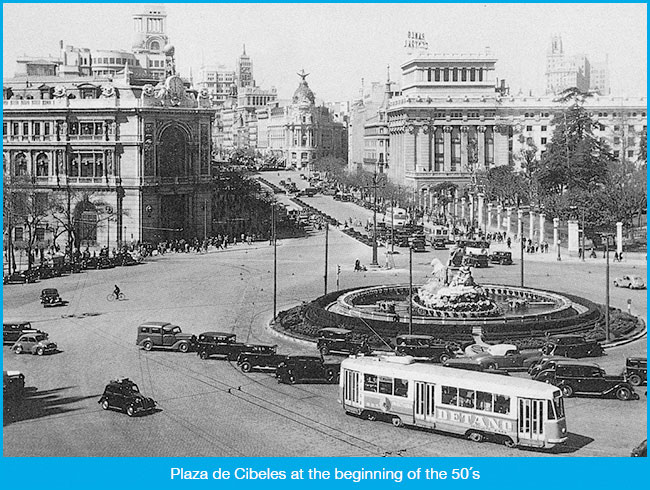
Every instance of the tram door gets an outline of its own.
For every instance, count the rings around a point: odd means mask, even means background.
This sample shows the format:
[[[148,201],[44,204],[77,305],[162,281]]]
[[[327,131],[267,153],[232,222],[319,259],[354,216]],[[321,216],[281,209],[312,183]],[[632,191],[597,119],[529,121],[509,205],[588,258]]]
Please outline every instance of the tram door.
[[[361,387],[360,385],[361,373],[345,369],[344,372],[343,397],[345,405],[349,405],[355,407],[361,407],[360,393]]]
[[[414,388],[414,420],[417,424],[418,421],[428,423],[423,425],[433,424],[435,412],[435,404],[434,399],[435,385],[430,383],[415,381]]]
[[[544,425],[544,407],[546,402],[542,400],[523,398],[519,398],[518,415],[518,439],[523,439],[537,441],[543,441],[544,437],[543,429]]]

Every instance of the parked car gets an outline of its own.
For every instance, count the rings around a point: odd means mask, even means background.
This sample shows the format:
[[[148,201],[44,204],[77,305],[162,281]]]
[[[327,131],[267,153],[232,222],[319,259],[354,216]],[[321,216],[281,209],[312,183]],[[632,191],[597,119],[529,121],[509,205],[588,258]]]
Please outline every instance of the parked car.
[[[640,444],[633,449],[631,453],[631,457],[647,457],[647,439],[644,439]]]
[[[352,335],[352,331],[346,329],[333,327],[326,327],[318,331],[319,338],[317,342],[317,347],[323,356],[331,353],[357,354],[360,353],[370,353],[371,350],[365,341],[361,341],[353,340]]]
[[[513,265],[512,256],[512,252],[498,251],[492,253],[489,257],[490,262],[494,264],[507,265]]]
[[[10,274],[3,277],[3,284],[22,283],[34,283],[38,278],[38,274],[35,269],[24,271],[16,271]]]
[[[38,329],[34,329],[29,321],[13,320],[5,320],[3,323],[3,344],[14,344],[23,334],[32,333],[42,334],[47,338],[48,335],[44,332]]]
[[[124,253],[118,254],[115,258],[115,263],[118,265],[123,266],[127,266],[138,265],[139,263],[130,253],[126,252]]]
[[[504,370],[489,368],[474,358],[461,357],[463,358],[456,358],[450,359],[444,362],[443,365],[445,367],[475,371],[497,374],[509,376],[508,372]]]
[[[435,251],[436,250],[446,250],[447,248],[446,243],[446,239],[444,238],[434,238],[432,241],[432,245]]]
[[[137,384],[127,378],[119,378],[121,379],[112,380],[107,384],[103,393],[98,402],[105,411],[111,408],[117,408],[125,412],[128,416],[133,417],[141,413],[151,412],[155,410],[156,402],[151,398],[146,397],[141,394]]]
[[[526,350],[520,351],[514,344],[498,344],[487,347],[486,352],[480,353],[472,358],[488,369],[527,369],[527,365],[534,360],[541,358],[542,354],[539,350]]]
[[[192,334],[183,333],[180,327],[167,322],[157,322],[153,321],[144,323],[139,326],[137,332],[136,344],[145,350],[150,351],[155,347],[163,349],[174,350],[181,352],[187,352],[193,349],[196,345],[196,336]]]
[[[488,256],[485,254],[468,254],[463,257],[462,264],[463,266],[467,266],[479,268],[485,268],[489,267]]]
[[[633,289],[645,289],[646,287],[645,283],[640,276],[628,275],[618,278],[614,279],[614,286],[617,287]]]
[[[326,363],[323,359],[313,356],[289,356],[278,365],[276,371],[276,377],[279,383],[286,383],[293,384],[303,381],[337,383],[339,379],[340,363]]]
[[[26,333],[21,336],[12,347],[15,354],[20,354],[24,352],[41,356],[45,354],[53,353],[57,351],[57,344],[48,340],[46,335],[39,333]]]
[[[24,394],[25,384],[25,375],[19,371],[3,371],[3,399],[5,402],[9,401],[16,401],[22,398]]]
[[[42,290],[40,297],[41,304],[45,307],[51,307],[64,305],[65,303],[60,297],[57,289],[53,288],[47,288]]]
[[[110,258],[105,256],[101,256],[97,258],[96,267],[96,269],[107,269],[116,267],[114,261]]]
[[[411,335],[405,334],[403,335],[398,335],[395,340],[395,349],[398,353],[411,356],[417,359],[423,359],[435,362],[443,363],[449,359],[454,358],[456,354],[453,347],[447,343],[442,343],[434,337],[426,335]]]
[[[570,397],[576,394],[598,395],[602,397],[613,396],[621,400],[639,399],[639,395],[634,390],[631,384],[621,375],[606,375],[605,371],[596,364],[583,362],[566,361],[557,363],[553,368],[542,371],[535,376],[535,380],[549,383],[559,387],[565,397]]]
[[[246,352],[242,352],[237,359],[237,365],[240,367],[241,371],[247,373],[254,369],[269,369],[275,371],[278,365],[288,357],[282,354],[277,354],[277,345],[251,345]]]
[[[35,272],[41,280],[46,279],[62,276],[62,272],[61,268],[56,267],[45,264],[41,264],[38,268],[34,269]]]
[[[236,335],[231,333],[221,332],[205,332],[199,335],[197,342],[197,353],[201,359],[207,359],[212,356],[224,356],[227,360],[236,361],[241,353],[252,347],[250,345],[242,343],[236,341]]]
[[[634,386],[639,386],[644,383],[647,383],[647,358],[636,357],[626,358],[626,365],[624,375],[627,381]]]
[[[550,337],[542,348],[542,352],[547,355],[551,354],[557,356],[561,356],[573,358],[592,357],[597,357],[604,354],[604,348],[596,341],[590,340],[586,340],[584,336],[572,334],[560,334]]]
[[[528,363],[527,371],[529,375],[533,378],[540,372],[547,369],[554,368],[556,363],[564,361],[569,361],[580,362],[578,360],[563,356],[544,355],[537,359],[532,359],[530,363]]]

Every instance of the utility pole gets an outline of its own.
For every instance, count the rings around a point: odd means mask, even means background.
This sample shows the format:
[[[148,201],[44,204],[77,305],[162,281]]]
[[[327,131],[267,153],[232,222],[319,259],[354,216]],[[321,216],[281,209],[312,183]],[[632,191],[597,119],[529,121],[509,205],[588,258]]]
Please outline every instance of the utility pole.
[[[521,252],[520,269],[520,285],[523,289],[524,285],[524,263],[525,243],[523,229],[523,223],[520,217],[519,222],[519,229],[521,230],[520,237],[520,248]]]
[[[325,227],[325,249],[324,272],[324,294],[327,294],[328,284],[328,225],[326,222]]]
[[[204,239],[208,238],[207,237],[207,199],[204,199]]]
[[[412,246],[409,246],[409,334],[412,334],[413,322],[413,279],[412,258],[413,250]]]
[[[276,225],[275,208],[275,204],[272,204],[272,238],[274,251],[273,254],[273,262],[274,266],[273,273],[273,321],[274,323],[277,315],[277,246]]]

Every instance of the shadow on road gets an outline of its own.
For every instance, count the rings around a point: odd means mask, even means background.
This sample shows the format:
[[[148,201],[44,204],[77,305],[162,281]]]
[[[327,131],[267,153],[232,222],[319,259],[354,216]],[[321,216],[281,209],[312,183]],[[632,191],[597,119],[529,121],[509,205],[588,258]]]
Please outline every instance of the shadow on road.
[[[18,422],[52,416],[79,410],[82,407],[73,407],[72,405],[83,400],[91,398],[99,398],[100,394],[96,394],[85,396],[65,396],[65,392],[76,387],[70,386],[48,390],[39,391],[38,389],[31,387],[26,388],[22,398],[9,398],[4,400],[4,407],[3,427]]]

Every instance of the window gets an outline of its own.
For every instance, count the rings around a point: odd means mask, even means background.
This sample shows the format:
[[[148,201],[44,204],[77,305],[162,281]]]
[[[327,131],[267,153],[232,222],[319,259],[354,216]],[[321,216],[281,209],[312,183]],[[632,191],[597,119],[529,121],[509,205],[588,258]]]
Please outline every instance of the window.
[[[40,122],[33,122],[32,125],[32,134],[35,136],[40,136],[40,132],[41,126]]]
[[[477,391],[476,396],[476,409],[491,412],[493,411],[493,400],[492,402],[493,394],[485,392]]]
[[[50,135],[51,127],[50,123],[49,122],[45,122],[43,125],[43,134],[46,136]]]
[[[449,68],[444,68],[443,72],[444,76],[444,81],[449,81]]]
[[[633,125],[628,125],[628,129],[630,132],[634,132],[635,130],[635,126]]]
[[[634,155],[634,150],[628,150],[627,153],[628,158],[632,158]]]
[[[14,239],[17,241],[22,241],[23,239],[23,228],[21,227],[15,227],[14,234]]]
[[[24,124],[23,122],[23,135],[28,135],[29,133],[29,123],[25,122]]]
[[[614,131],[620,131],[620,126],[618,125],[614,125]]]
[[[542,137],[541,140],[541,144],[545,145],[546,143],[547,145],[547,139],[546,137]]]
[[[401,379],[399,378],[395,378],[394,381],[394,395],[396,396],[403,397],[407,397],[408,389],[408,380]]]
[[[475,404],[474,399],[475,392],[472,390],[463,389],[459,389],[459,406],[467,408],[474,408]]]
[[[368,374],[364,374],[364,391],[371,392],[377,392],[378,388],[377,377],[376,375]]]
[[[618,150],[614,150],[613,153],[614,158],[617,158],[617,160],[620,156],[620,151]]]
[[[544,132],[548,131],[547,130],[547,126],[546,125],[542,125],[541,127],[541,131]]]
[[[441,401],[442,404],[456,406],[458,399],[458,389],[454,387],[442,386]]]
[[[494,404],[494,412],[502,414],[510,414],[510,397],[502,395],[495,395]]]
[[[615,136],[613,139],[613,143],[616,145],[620,144],[621,139],[619,138],[621,137]]]
[[[48,166],[49,162],[47,157],[44,153],[40,153],[36,159],[36,176],[43,177],[48,176]]]
[[[379,377],[379,393],[392,395],[393,393],[393,379],[388,377]]]
[[[461,80],[463,81],[467,81],[467,69],[465,68],[463,68],[461,72]]]
[[[109,61],[110,64],[115,64],[115,58],[110,58]]]
[[[633,146],[635,143],[635,138],[633,137],[629,137],[628,136],[627,141],[628,146]]]
[[[35,231],[36,239],[38,241],[44,241],[45,239],[45,228],[41,227],[37,227]]]
[[[527,125],[526,127],[526,131],[533,131],[533,126],[531,125]]]
[[[8,124],[5,122],[3,122],[3,136],[7,136],[8,132]]]

